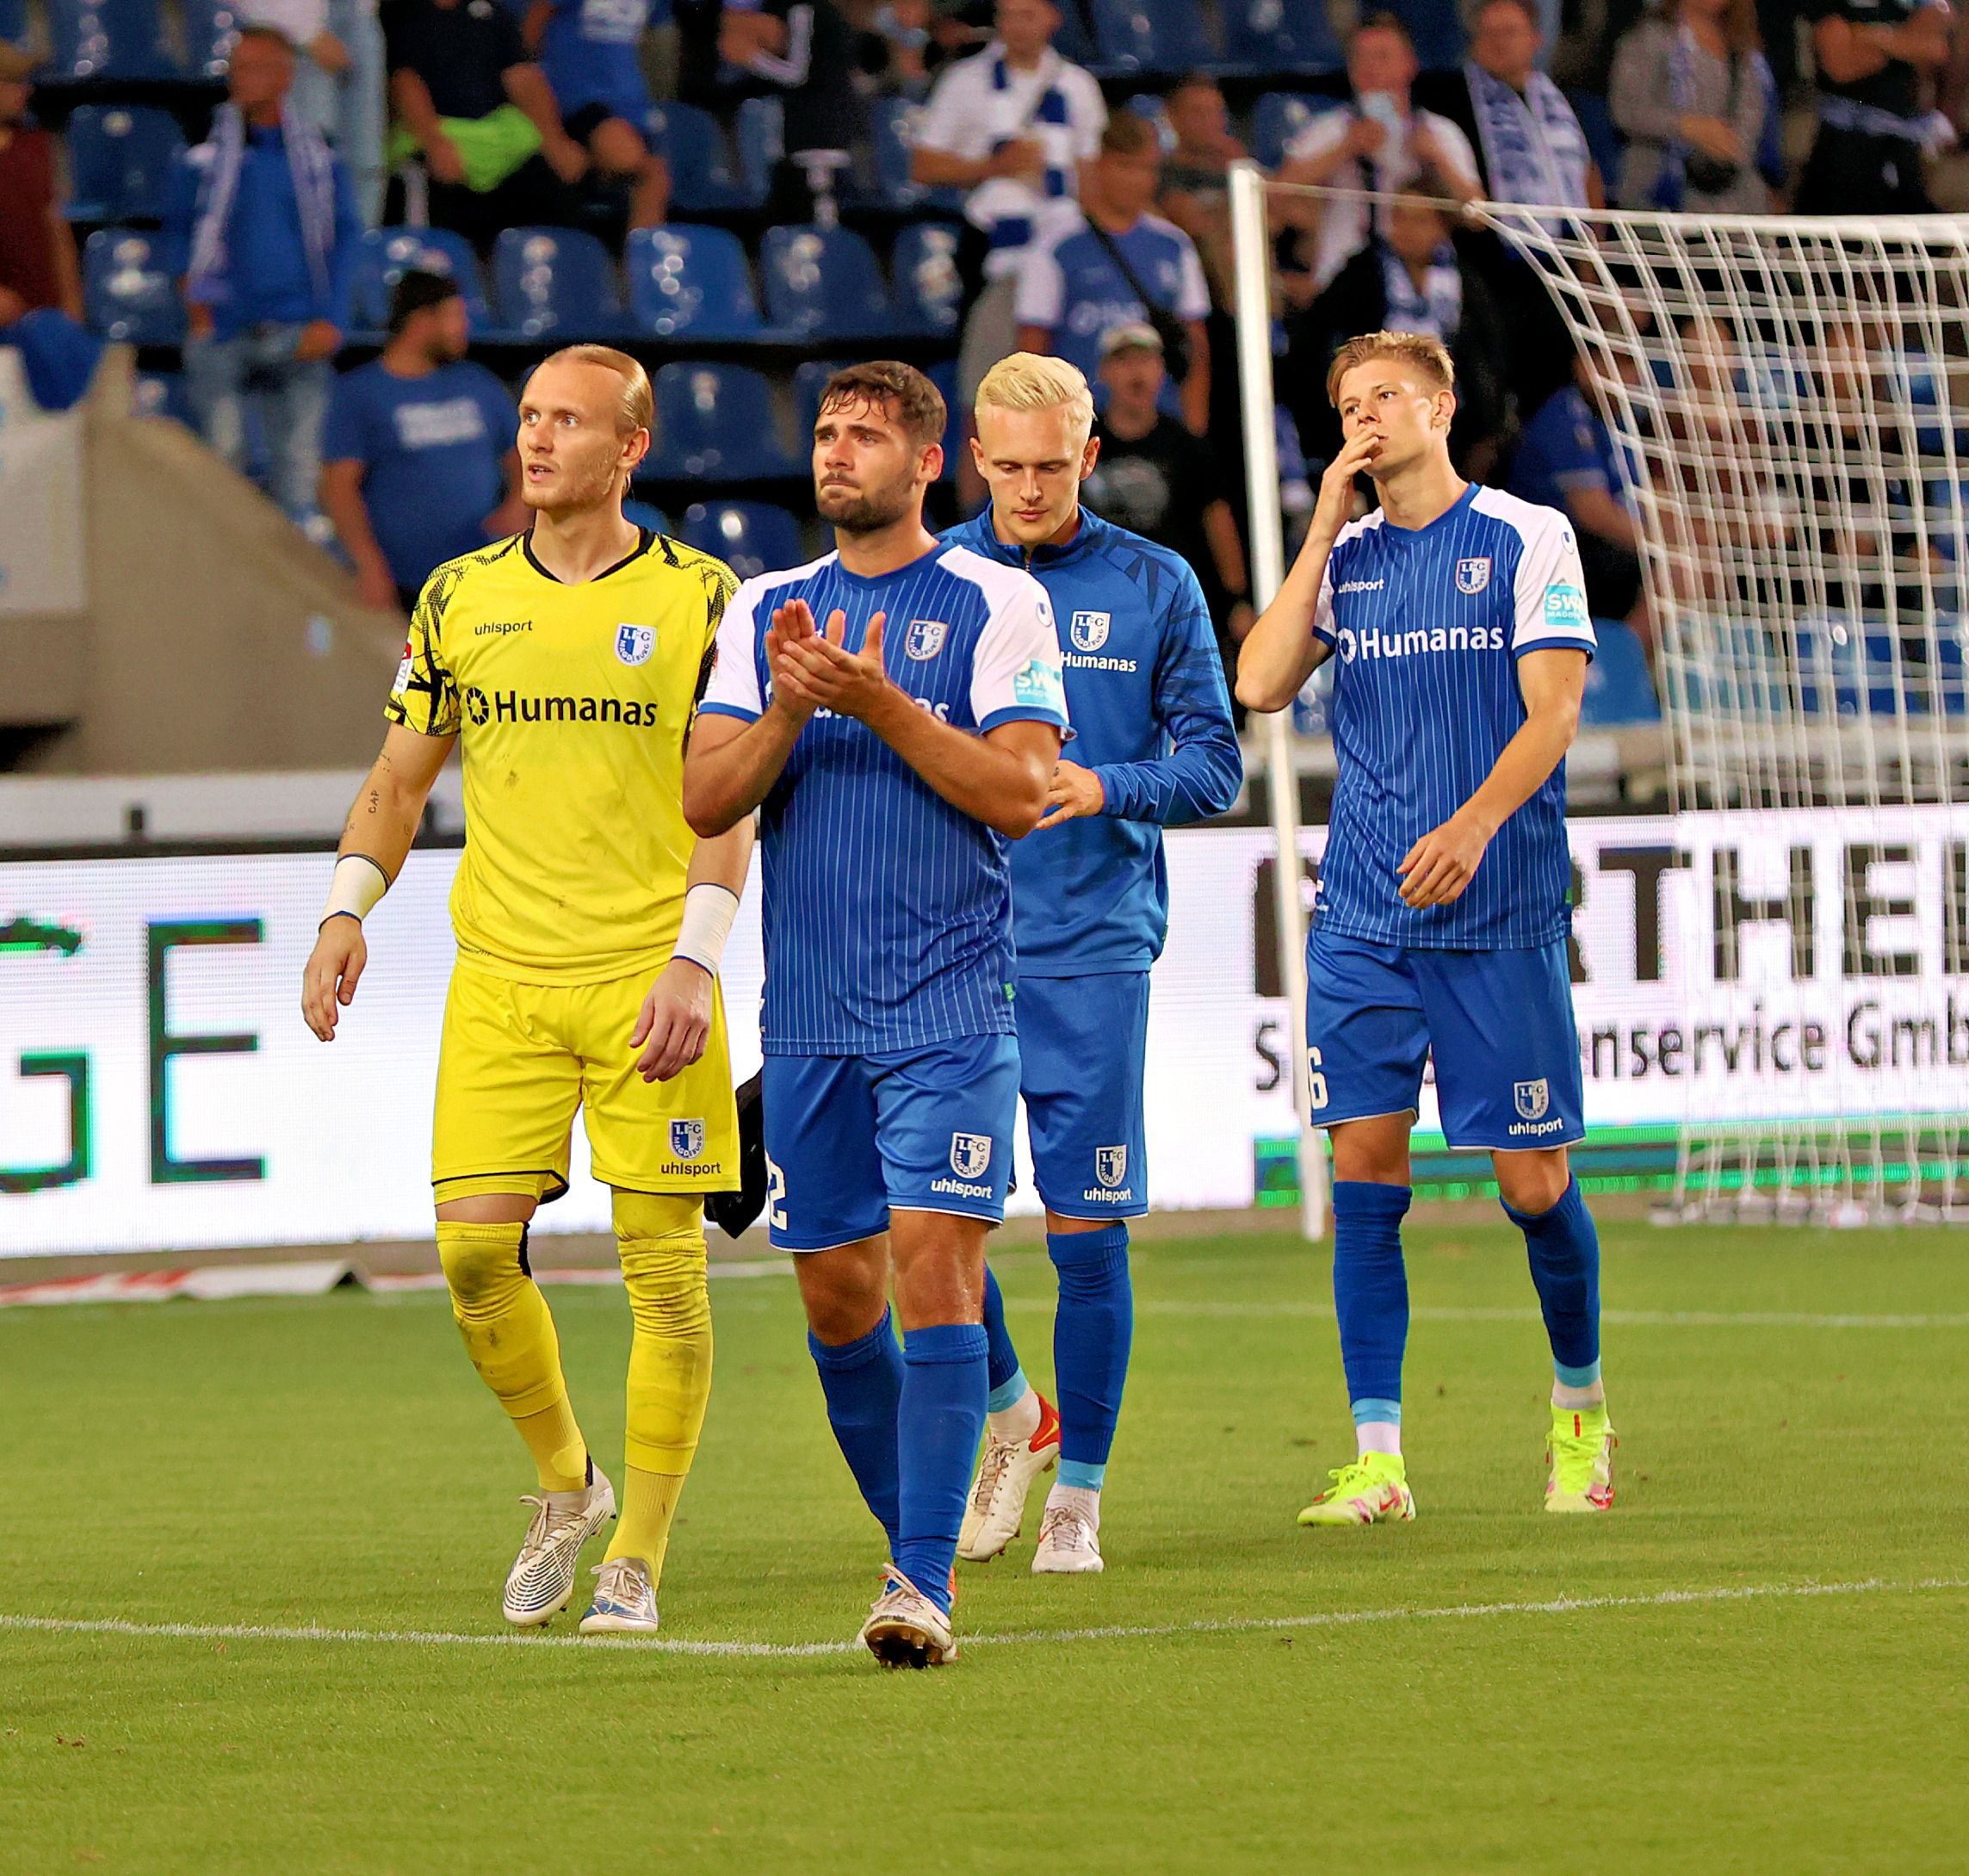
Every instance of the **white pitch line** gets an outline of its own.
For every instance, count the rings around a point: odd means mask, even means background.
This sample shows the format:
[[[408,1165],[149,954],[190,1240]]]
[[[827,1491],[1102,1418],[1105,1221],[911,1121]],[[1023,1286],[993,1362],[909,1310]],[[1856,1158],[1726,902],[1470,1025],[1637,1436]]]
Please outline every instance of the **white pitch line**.
[[[1608,1309],[1601,1310],[1602,1323],[1627,1327],[1769,1327],[1842,1329],[1869,1328],[1892,1329],[1969,1328],[1969,1312],[1927,1314],[1823,1314],[1772,1311],[1671,1311]],[[1257,1319],[1272,1317],[1334,1320],[1332,1306],[1293,1299],[1272,1304],[1208,1300],[1136,1299],[1136,1313],[1179,1317]],[[1539,1311],[1530,1308],[1416,1306],[1410,1310],[1413,1320],[1443,1322],[1539,1322]],[[1056,1306],[1052,1297],[1006,1297],[1008,1309],[1051,1312]]]
[[[1755,1600],[1787,1600],[1969,1589],[1969,1578],[1929,1578],[1901,1583],[1879,1579],[1827,1583],[1780,1583],[1667,1590],[1650,1594],[1555,1598],[1543,1600],[1321,1612],[1277,1617],[1235,1618],[1136,1625],[1120,1625],[962,1635],[963,1647],[1018,1646],[1335,1628],[1364,1625],[1723,1605]],[[616,1637],[598,1640],[573,1636],[371,1630],[242,1624],[140,1623],[118,1619],[65,1619],[0,1614],[0,1631],[87,1635],[128,1638],[432,1646],[611,1649],[696,1656],[779,1659],[859,1654],[860,1642],[830,1641],[793,1644]]]

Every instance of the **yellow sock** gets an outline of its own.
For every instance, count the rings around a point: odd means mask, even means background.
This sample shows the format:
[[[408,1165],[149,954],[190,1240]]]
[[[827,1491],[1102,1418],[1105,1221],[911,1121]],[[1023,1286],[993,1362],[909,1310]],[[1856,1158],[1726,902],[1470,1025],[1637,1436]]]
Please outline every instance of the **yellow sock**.
[[[523,1259],[525,1228],[522,1223],[470,1223],[440,1220],[437,1225],[437,1249],[450,1292],[453,1311],[474,1365],[511,1416],[534,1458],[542,1490],[575,1491],[587,1482],[587,1449],[571,1408],[561,1370],[557,1334],[544,1298],[527,1272]]]
[[[643,1559],[650,1569],[653,1587],[659,1584],[672,1523],[686,1475],[649,1471],[631,1463],[626,1469],[617,1525],[606,1554],[606,1561],[628,1556]]]

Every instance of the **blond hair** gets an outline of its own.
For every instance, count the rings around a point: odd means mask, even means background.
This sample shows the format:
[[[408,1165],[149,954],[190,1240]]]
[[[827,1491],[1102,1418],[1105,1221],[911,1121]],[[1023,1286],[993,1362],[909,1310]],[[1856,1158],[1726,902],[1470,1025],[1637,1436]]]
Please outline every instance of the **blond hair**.
[[[1334,355],[1327,373],[1326,386],[1329,403],[1338,407],[1340,387],[1347,373],[1358,366],[1378,358],[1391,358],[1413,368],[1439,391],[1454,389],[1455,373],[1450,353],[1440,339],[1429,335],[1384,330],[1356,337],[1344,344]]]
[[[617,349],[598,344],[585,343],[561,348],[539,362],[543,366],[563,362],[593,364],[614,372],[622,381],[616,422],[619,433],[627,436],[651,427],[653,411],[653,395],[650,380],[643,365],[631,356]]]
[[[1093,399],[1083,374],[1071,363],[1054,356],[1015,351],[992,367],[980,383],[975,398],[975,410],[1036,411],[1064,407],[1084,442],[1092,432],[1094,413]]]

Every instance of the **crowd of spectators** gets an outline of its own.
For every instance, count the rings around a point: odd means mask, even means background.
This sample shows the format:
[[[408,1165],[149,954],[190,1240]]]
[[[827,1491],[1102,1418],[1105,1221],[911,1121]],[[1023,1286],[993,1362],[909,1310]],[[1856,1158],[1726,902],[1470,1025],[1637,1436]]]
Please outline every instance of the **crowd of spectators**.
[[[1629,472],[1545,288],[1516,253],[1457,213],[1477,197],[1569,210],[1902,212],[1929,206],[1926,178],[1969,91],[1969,53],[1941,0],[1610,1],[1474,0],[1457,23],[1464,55],[1426,71],[1403,15],[1364,9],[1346,22],[1339,70],[1129,72],[1085,57],[1108,9],[1047,0],[231,0],[232,31],[211,65],[225,96],[178,108],[195,139],[176,160],[155,217],[186,312],[176,392],[214,448],[345,553],[370,604],[405,604],[431,564],[516,523],[511,383],[526,361],[510,329],[485,363],[468,359],[474,286],[441,244],[393,272],[386,331],[364,332],[351,300],[369,227],[445,230],[487,262],[505,230],[577,229],[621,252],[639,232],[719,220],[746,236],[876,216],[889,236],[916,220],[949,231],[927,253],[954,274],[946,330],[912,335],[922,362],[948,361],[960,411],[987,368],[1016,346],[1070,358],[1098,387],[1104,455],[1088,493],[1093,506],[1182,548],[1205,582],[1228,652],[1250,620],[1230,312],[1229,165],[1257,148],[1280,183],[1373,191],[1374,201],[1279,189],[1272,196],[1279,405],[1313,472],[1338,436],[1322,392],[1327,361],[1347,337],[1384,325],[1436,334],[1452,352],[1462,402],[1452,446],[1464,473],[1565,507],[1581,531],[1594,612],[1644,624]],[[59,75],[37,115],[33,53],[0,42],[0,337],[91,356],[60,153],[47,127],[95,90]],[[727,162],[700,146],[758,118],[771,110],[754,195],[680,204],[680,179]],[[967,451],[954,448],[953,505],[976,501]],[[1189,11],[1216,25],[1258,0],[1200,0]],[[1291,103],[1287,133],[1262,149],[1266,108]],[[873,333],[814,337],[808,356],[833,355]],[[798,335],[778,334],[769,362],[789,372]]]

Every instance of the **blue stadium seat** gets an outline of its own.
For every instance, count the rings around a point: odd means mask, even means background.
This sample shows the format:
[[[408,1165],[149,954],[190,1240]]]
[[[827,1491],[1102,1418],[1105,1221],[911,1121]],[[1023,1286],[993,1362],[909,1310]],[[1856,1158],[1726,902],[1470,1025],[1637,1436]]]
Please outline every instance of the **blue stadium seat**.
[[[1662,714],[1650,678],[1645,651],[1638,637],[1622,622],[1596,618],[1593,622],[1599,649],[1588,668],[1581,718],[1583,727],[1596,728],[1658,721]]]
[[[950,215],[963,213],[963,192],[946,188],[929,188],[912,180],[912,136],[915,118],[921,108],[900,96],[876,100],[872,108],[870,192],[879,206],[898,212],[924,210]]]
[[[1345,53],[1332,28],[1325,5],[1303,0],[1220,0],[1226,61],[1230,66],[1261,76],[1326,74],[1344,69]]]
[[[159,219],[164,212],[176,158],[187,142],[174,116],[154,107],[84,105],[71,114],[65,135],[72,193],[66,212],[71,221],[112,222]]]
[[[783,156],[783,103],[779,98],[757,97],[741,101],[734,115],[733,136],[740,184],[746,196],[746,206],[755,207],[764,205],[771,188],[773,170]]]
[[[665,150],[672,173],[672,207],[683,214],[711,214],[752,207],[734,164],[723,131],[710,113],[690,104],[667,103],[651,115],[648,129]]]
[[[944,397],[946,409],[946,422],[943,443],[944,462],[938,480],[946,484],[956,480],[958,451],[964,447],[964,427],[960,418],[957,395],[957,367],[956,359],[946,359],[926,368],[926,373]]]
[[[0,40],[16,46],[25,46],[31,35],[31,28],[25,0],[0,0]]]
[[[803,453],[810,449],[813,430],[818,417],[822,392],[829,377],[845,366],[843,360],[812,360],[802,362],[795,371],[792,388],[796,448]]]
[[[223,79],[245,9],[238,0],[180,0],[185,40],[184,64],[187,73],[195,78]]]
[[[174,78],[182,75],[169,46],[158,0],[65,0],[48,8],[52,53],[46,71],[48,77],[70,81]]]
[[[745,253],[738,238],[728,229],[708,224],[681,224],[661,228],[631,230],[624,250],[631,322],[637,330],[663,338],[745,339],[760,336],[761,319]]]
[[[474,331],[483,337],[495,325],[476,257],[469,243],[454,232],[435,228],[387,227],[366,232],[356,265],[353,299],[353,316],[357,331],[381,332],[387,325],[391,294],[403,273],[414,269],[447,275],[459,282]]]
[[[642,467],[643,475],[659,480],[746,481],[800,475],[803,465],[789,455],[782,438],[771,387],[762,374],[745,367],[697,362],[666,364],[654,375],[655,435],[653,449]]]
[[[1211,56],[1195,0],[1086,0],[1087,15],[1094,28],[1103,68],[1117,73],[1183,73],[1204,65]]]
[[[635,526],[651,529],[654,533],[674,536],[675,530],[666,516],[659,509],[646,502],[633,498],[626,498],[622,504],[623,516]]]
[[[84,300],[90,326],[106,339],[139,345],[179,344],[185,334],[185,313],[176,283],[186,263],[182,244],[166,237],[120,227],[96,231],[85,245],[84,261]]]
[[[1589,152],[1610,192],[1619,183],[1625,140],[1612,118],[1608,102],[1605,95],[1575,90],[1566,94],[1586,139]]]
[[[897,331],[957,337],[963,315],[963,286],[956,261],[961,231],[953,225],[932,222],[912,224],[898,236],[892,256],[892,319]]]
[[[1337,100],[1322,96],[1285,92],[1266,92],[1259,98],[1252,112],[1252,156],[1266,169],[1274,169],[1282,161],[1286,145],[1322,113],[1337,108]]]
[[[600,240],[582,230],[532,226],[503,230],[495,244],[493,269],[495,297],[503,326],[528,337],[571,341],[620,337],[623,325],[613,264]]]
[[[724,560],[743,579],[798,566],[806,559],[797,522],[786,510],[771,505],[734,502],[691,505],[685,511],[677,537]]]
[[[1387,9],[1401,19],[1413,40],[1421,69],[1429,72],[1454,71],[1463,62],[1467,36],[1456,0],[1387,0]]]
[[[190,405],[189,393],[182,373],[147,373],[137,375],[133,391],[132,407],[133,415],[171,418],[195,430],[198,426]]]
[[[761,245],[761,262],[767,310],[772,323],[809,340],[884,337],[893,330],[879,266],[865,239],[850,229],[801,225],[768,228]]]

